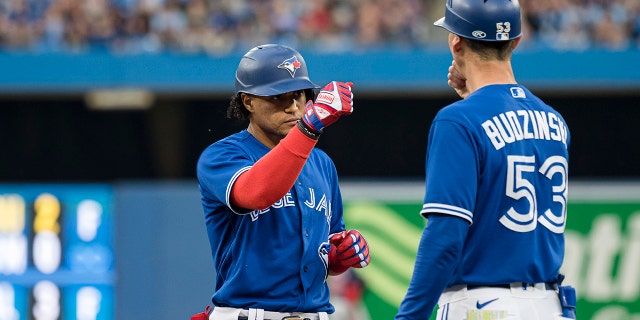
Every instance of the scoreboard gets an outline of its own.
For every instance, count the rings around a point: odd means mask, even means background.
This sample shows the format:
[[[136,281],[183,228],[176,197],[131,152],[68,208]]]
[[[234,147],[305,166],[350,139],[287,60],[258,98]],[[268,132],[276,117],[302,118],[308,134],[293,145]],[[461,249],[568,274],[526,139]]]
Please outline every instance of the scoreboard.
[[[114,298],[113,205],[113,194],[110,184],[23,184],[0,185],[0,320],[113,320]]]

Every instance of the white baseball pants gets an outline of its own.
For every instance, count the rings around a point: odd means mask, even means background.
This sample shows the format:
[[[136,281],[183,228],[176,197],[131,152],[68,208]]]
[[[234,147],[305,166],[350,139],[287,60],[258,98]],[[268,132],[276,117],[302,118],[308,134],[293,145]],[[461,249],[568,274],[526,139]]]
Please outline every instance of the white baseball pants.
[[[569,319],[562,316],[562,309],[557,292],[548,285],[544,283],[524,285],[520,283],[513,283],[508,287],[475,287],[470,289],[465,286],[453,286],[442,293],[438,302],[437,320],[495,320],[499,319],[512,320],[554,320]]]

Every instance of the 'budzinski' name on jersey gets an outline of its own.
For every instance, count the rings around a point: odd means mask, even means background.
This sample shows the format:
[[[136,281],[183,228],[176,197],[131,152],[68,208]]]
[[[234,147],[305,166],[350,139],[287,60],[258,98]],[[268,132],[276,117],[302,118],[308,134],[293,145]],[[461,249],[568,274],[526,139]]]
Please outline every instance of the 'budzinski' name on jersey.
[[[536,139],[562,141],[567,146],[567,129],[565,125],[554,113],[535,110],[518,110],[516,111],[508,111],[495,116],[491,119],[484,122],[482,126],[496,150],[499,150],[507,144],[526,139]]]

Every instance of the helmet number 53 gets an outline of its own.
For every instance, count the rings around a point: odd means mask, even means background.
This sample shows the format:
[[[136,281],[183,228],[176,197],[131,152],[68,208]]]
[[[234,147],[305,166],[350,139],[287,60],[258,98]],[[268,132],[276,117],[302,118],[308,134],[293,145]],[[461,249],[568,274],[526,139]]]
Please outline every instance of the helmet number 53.
[[[507,33],[511,31],[511,29],[510,22],[500,22],[496,23],[496,32],[499,33]]]
[[[566,222],[567,178],[567,172],[568,164],[566,158],[559,156],[553,156],[546,159],[538,169],[537,173],[541,175],[545,178],[556,183],[551,186],[552,197],[552,201],[560,205],[560,212],[555,213],[549,208],[540,214],[536,194],[536,190],[533,184],[526,178],[531,176],[524,173],[532,173],[536,172],[535,156],[508,156],[508,163],[505,194],[509,197],[516,200],[522,200],[528,202],[528,212],[519,212],[513,207],[509,208],[506,214],[501,217],[499,221],[506,227],[517,232],[527,232],[535,230],[538,222],[551,231],[555,233],[563,233]],[[553,178],[557,176],[557,180]]]

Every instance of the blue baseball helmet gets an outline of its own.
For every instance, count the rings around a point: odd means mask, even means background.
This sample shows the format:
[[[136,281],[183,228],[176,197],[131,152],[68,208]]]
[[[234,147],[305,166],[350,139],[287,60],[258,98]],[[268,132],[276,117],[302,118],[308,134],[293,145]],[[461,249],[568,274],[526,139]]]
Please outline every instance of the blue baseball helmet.
[[[253,48],[246,53],[242,58],[236,70],[235,93],[246,93],[261,96],[271,96],[299,90],[313,89],[320,88],[309,79],[307,67],[305,61],[299,52],[287,46],[274,44],[265,44]]]
[[[445,13],[444,17],[434,22],[434,24],[462,37],[484,41],[505,41],[514,39],[521,36],[521,19],[520,6],[518,0],[447,0]]]

